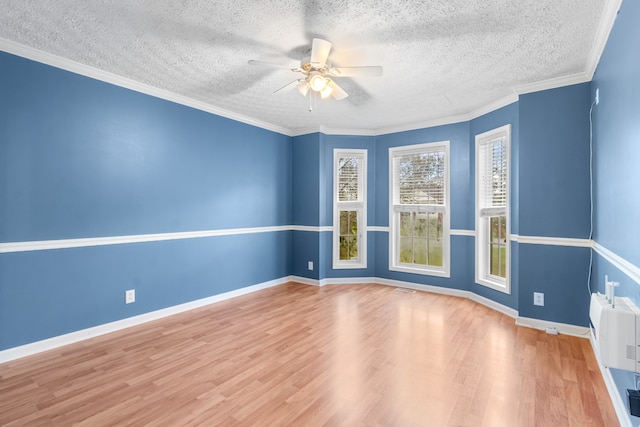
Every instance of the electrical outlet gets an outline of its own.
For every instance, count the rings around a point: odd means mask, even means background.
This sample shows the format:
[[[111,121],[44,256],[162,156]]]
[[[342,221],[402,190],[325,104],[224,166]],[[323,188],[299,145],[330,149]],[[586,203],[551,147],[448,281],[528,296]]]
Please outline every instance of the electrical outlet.
[[[314,267],[313,262],[314,261],[308,261],[308,270],[311,270],[309,271],[313,270]]]
[[[125,293],[125,303],[128,304],[135,302],[135,290],[133,289],[131,290],[126,290]]]
[[[536,292],[534,292],[534,302],[533,300],[534,305],[539,306],[544,306],[544,293]]]

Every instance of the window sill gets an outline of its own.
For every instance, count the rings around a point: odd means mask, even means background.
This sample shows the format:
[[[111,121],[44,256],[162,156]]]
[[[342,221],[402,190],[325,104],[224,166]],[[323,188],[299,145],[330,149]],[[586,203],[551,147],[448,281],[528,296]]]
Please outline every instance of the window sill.
[[[366,269],[367,267],[366,263],[358,262],[357,263],[353,262],[341,262],[339,263],[333,263],[332,267],[334,270],[347,269]]]
[[[450,272],[444,269],[427,269],[411,267],[400,266],[394,265],[389,268],[390,271],[392,271],[408,273],[424,275],[442,277],[446,278],[450,278]]]
[[[509,282],[506,280],[502,281],[487,279],[488,278],[483,279],[476,277],[476,284],[484,286],[506,294],[511,294],[510,289]]]

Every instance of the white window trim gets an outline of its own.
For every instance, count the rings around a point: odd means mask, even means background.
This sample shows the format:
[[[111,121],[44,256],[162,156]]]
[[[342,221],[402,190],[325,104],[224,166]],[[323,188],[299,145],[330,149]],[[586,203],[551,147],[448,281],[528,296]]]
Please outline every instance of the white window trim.
[[[475,264],[475,279],[476,283],[507,294],[511,294],[511,246],[510,229],[511,225],[510,208],[511,200],[510,196],[511,184],[510,180],[511,158],[511,125],[510,124],[476,135],[475,140]],[[488,243],[490,230],[488,224],[488,216],[481,215],[480,202],[480,190],[479,167],[480,147],[484,144],[500,138],[505,138],[507,170],[506,174],[507,190],[506,188],[507,202],[503,212],[506,219],[506,255],[505,262],[506,274],[505,278],[489,275],[489,254]],[[485,209],[485,214],[502,214],[502,208]]]
[[[332,263],[333,269],[358,269],[367,268],[367,163],[368,161],[366,149],[334,149],[333,168],[333,236],[332,248],[333,255]],[[348,157],[350,156],[362,158],[358,187],[359,197],[360,201],[338,202],[338,159],[341,157]],[[339,240],[340,232],[340,223],[339,214],[340,210],[354,210],[358,211],[358,248],[359,260],[340,260]]]
[[[402,146],[389,148],[389,270],[394,271],[450,278],[450,219],[451,215],[450,196],[450,141],[440,141],[406,146]],[[405,210],[411,210],[429,212],[444,212],[443,225],[443,267],[430,266],[418,267],[399,263],[398,258],[399,238],[399,221],[400,215],[396,215],[397,211],[394,196],[394,159],[399,156],[428,151],[441,151],[444,147],[445,157],[445,206],[405,205]]]

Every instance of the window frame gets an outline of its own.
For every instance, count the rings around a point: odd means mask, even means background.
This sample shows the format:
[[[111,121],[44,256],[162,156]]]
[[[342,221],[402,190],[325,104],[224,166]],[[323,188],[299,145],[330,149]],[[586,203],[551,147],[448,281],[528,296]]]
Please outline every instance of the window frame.
[[[510,177],[511,173],[511,125],[508,124],[475,136],[475,283],[511,295],[511,244],[510,233],[511,219],[510,215],[511,189]],[[482,207],[481,202],[483,194],[481,173],[487,173],[480,165],[481,150],[484,146],[503,138],[505,139],[506,163],[506,199],[504,207]],[[505,278],[490,274],[491,252],[491,218],[500,217],[505,216]]]
[[[451,209],[450,200],[450,141],[430,142],[405,146],[389,147],[389,270],[393,271],[450,278],[450,253],[451,249],[450,228]],[[443,151],[445,159],[444,164],[444,205],[400,205],[399,200],[399,195],[396,188],[395,165],[395,159],[406,155]],[[400,263],[400,220],[401,212],[443,212],[442,233],[443,248],[442,255],[442,267],[435,266]]]
[[[367,175],[368,149],[344,149],[334,148],[333,165],[333,229],[332,250],[333,248],[332,265],[333,269],[358,269],[367,268]],[[358,201],[339,201],[338,186],[338,160],[344,157],[355,157],[360,158],[360,167],[358,171]],[[340,260],[340,212],[345,210],[352,211],[357,211],[358,237],[358,260]]]

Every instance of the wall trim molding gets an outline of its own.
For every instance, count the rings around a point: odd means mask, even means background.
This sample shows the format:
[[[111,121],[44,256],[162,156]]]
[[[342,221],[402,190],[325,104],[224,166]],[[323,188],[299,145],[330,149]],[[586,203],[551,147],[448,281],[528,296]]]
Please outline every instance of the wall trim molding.
[[[78,342],[152,321],[240,296],[286,283],[292,281],[291,277],[284,277],[223,293],[154,311],[115,321],[81,330],[0,351],[0,364],[13,360]]]
[[[270,227],[258,227],[212,230],[166,233],[116,236],[52,240],[0,243],[0,253],[7,253],[31,251],[73,248],[123,244],[152,242],[174,240],[200,238],[247,234],[287,231],[292,230],[292,226],[272,226]]]
[[[288,226],[291,231],[299,231],[314,232],[318,232],[327,231],[326,228],[328,227],[324,226],[311,226],[297,225]]]
[[[517,316],[516,325],[542,330],[551,329],[556,329],[559,333],[573,336],[581,338],[588,338],[590,329],[591,328],[555,322],[538,319]]]
[[[594,242],[593,249],[600,255],[613,265],[624,273],[637,283],[640,284],[640,267],[636,266],[630,262],[614,253],[596,242]]]
[[[186,239],[214,237],[247,234],[263,233],[287,231],[322,232],[333,232],[333,226],[282,225],[278,226],[255,227],[164,233],[81,238],[35,241],[11,242],[0,243],[0,254],[5,253],[74,248],[136,243],[142,243]],[[523,244],[529,244],[594,248],[599,253],[635,280],[640,284],[640,269],[598,244],[588,239],[532,236],[523,236],[511,233],[510,240]],[[475,230],[451,229],[449,235],[475,237]],[[367,232],[389,232],[389,226],[367,226]]]
[[[510,234],[510,239],[521,244],[530,244],[543,245],[558,246],[581,247],[590,248],[593,246],[593,242],[588,239],[575,238],[553,237],[531,236],[526,236],[514,234]]]
[[[454,229],[453,229],[450,230],[450,235],[465,236],[471,237],[475,237],[475,230]]]
[[[5,39],[0,38],[0,50],[24,58],[80,75],[128,89],[168,101],[203,111],[249,125],[293,137],[291,130],[246,116],[200,101],[143,83],[105,71],[84,64]]]

